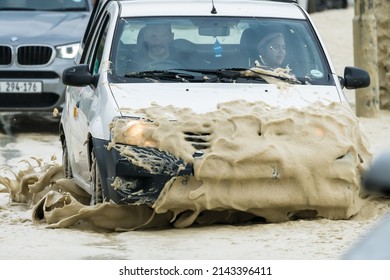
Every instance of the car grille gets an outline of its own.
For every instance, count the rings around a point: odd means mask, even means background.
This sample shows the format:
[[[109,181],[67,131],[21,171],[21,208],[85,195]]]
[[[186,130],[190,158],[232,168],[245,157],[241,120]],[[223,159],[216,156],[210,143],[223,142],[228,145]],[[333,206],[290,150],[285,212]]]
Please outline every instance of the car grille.
[[[0,71],[0,77],[4,79],[59,79],[60,77],[57,73],[50,71],[10,71],[4,70],[6,71]]]
[[[7,65],[11,64],[12,58],[12,52],[10,47],[8,46],[0,46],[0,65]]]
[[[27,45],[25,46],[19,46],[17,49],[16,54],[17,63],[23,66],[44,65],[49,63],[54,53],[54,49],[51,46]],[[12,48],[9,46],[0,46],[0,66],[6,66],[12,64]]]
[[[49,63],[53,53],[53,49],[51,47],[45,46],[22,46],[17,49],[17,60],[18,64],[23,65],[43,65]]]
[[[188,143],[189,143],[197,150],[205,150],[209,148],[210,146],[210,133],[204,133],[192,132],[186,131],[185,133],[184,131],[185,139]]]

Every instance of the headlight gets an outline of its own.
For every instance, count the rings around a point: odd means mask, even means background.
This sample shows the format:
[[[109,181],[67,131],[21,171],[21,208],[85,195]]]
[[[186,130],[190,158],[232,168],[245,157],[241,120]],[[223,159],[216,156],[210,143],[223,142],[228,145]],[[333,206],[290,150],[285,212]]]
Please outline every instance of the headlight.
[[[74,44],[73,44],[61,46],[56,47],[57,53],[57,57],[67,59],[72,59],[76,57],[80,44],[78,43]]]
[[[154,124],[146,120],[138,119],[125,119],[119,118],[114,120],[111,124],[111,135],[113,144],[118,143],[128,145],[133,145],[143,147],[156,147],[156,141],[151,137],[156,127]]]

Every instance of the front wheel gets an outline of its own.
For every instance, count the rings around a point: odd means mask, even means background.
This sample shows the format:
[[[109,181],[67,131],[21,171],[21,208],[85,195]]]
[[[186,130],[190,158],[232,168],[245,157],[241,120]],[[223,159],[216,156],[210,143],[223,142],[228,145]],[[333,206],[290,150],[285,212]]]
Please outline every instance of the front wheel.
[[[72,170],[71,166],[70,161],[68,150],[65,139],[64,138],[62,145],[62,151],[63,149],[62,158],[62,163],[64,168],[64,172],[65,178],[71,178],[73,177]]]
[[[103,202],[104,198],[103,197],[101,180],[100,171],[94,152],[92,150],[91,156],[91,160],[92,162],[90,174],[91,176],[91,184],[93,192],[92,201],[92,205],[98,204]]]

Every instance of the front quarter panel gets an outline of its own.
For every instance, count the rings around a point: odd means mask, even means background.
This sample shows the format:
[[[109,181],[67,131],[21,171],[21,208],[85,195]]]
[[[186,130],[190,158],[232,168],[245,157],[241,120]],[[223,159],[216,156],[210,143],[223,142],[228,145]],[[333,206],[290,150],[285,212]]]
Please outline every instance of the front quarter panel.
[[[80,88],[76,87],[68,87],[67,94],[67,101],[66,110],[63,114],[63,124],[69,153],[69,157],[74,177],[82,177],[87,180],[89,175],[88,168],[88,159],[85,147],[85,143],[87,139],[89,131],[88,124],[86,117],[88,114],[88,108],[86,105],[93,99],[94,91],[89,87]]]
[[[93,73],[95,81],[90,85],[78,88],[69,86],[68,89],[67,116],[64,116],[64,129],[66,137],[73,176],[77,183],[81,185],[86,189],[90,191],[90,179],[92,142],[92,138],[109,140],[110,134],[109,126],[113,118],[118,112],[116,103],[112,97],[107,78],[107,74],[110,64],[108,59],[111,47],[112,35],[115,29],[116,16],[118,11],[114,9],[116,5],[111,5],[113,11],[104,13],[96,26],[95,32],[82,51],[86,52],[79,64],[87,64]]]

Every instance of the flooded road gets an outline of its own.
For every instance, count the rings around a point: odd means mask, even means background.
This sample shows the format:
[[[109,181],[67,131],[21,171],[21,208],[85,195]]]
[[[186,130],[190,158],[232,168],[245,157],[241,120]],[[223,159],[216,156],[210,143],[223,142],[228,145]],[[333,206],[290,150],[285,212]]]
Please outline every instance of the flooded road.
[[[20,161],[32,157],[40,158],[45,161],[51,160],[55,157],[58,162],[61,162],[61,154],[62,156],[61,146],[58,134],[58,120],[50,118],[43,118],[35,115],[15,114],[1,113],[0,118],[0,167],[12,167]]]

